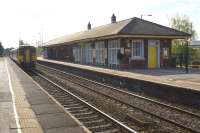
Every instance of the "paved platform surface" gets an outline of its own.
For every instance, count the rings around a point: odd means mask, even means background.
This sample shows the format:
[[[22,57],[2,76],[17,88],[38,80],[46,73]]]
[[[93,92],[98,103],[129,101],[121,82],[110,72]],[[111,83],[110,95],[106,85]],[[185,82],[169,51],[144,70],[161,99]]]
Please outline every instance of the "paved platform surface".
[[[1,57],[0,60],[0,133],[17,133],[17,125],[15,120],[14,105],[13,107],[12,96],[11,91],[9,85],[9,78],[8,78],[6,66],[4,61]]]
[[[0,58],[0,133],[59,133],[84,133],[89,132],[84,126],[69,113],[64,111],[64,109],[61,105],[54,101],[54,99],[50,96],[37,84],[26,74],[15,64],[8,58]]]
[[[139,69],[125,70],[115,70],[106,68],[102,68],[93,66],[89,66],[85,65],[71,63],[59,61],[52,60],[41,58],[39,56],[38,60],[44,61],[61,64],[77,68],[80,68],[93,71],[97,71],[102,73],[106,73],[118,76],[132,78],[132,79],[136,79],[143,80],[156,83],[162,84],[179,87],[187,89],[191,89],[193,90],[200,91],[200,70],[191,70],[189,74],[185,74],[184,71],[185,70],[177,69],[159,69],[151,70],[143,69],[137,70]]]
[[[173,81],[178,80],[185,81],[200,83],[200,69],[189,69],[189,73],[187,74],[185,73],[185,69],[183,68],[178,68],[176,69],[170,68],[168,69],[157,69],[153,70],[149,69],[140,69],[128,70],[131,72],[138,74],[142,74],[152,76],[159,78],[165,79],[168,80],[175,80]]]

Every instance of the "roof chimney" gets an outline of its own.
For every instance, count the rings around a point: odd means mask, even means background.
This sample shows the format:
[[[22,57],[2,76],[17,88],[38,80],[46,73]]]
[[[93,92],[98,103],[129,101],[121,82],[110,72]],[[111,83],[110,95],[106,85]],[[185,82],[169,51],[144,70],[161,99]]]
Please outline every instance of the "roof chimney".
[[[87,29],[90,30],[91,30],[91,26],[90,21],[87,26]]]
[[[116,17],[114,13],[113,12],[111,19],[111,23],[116,23]]]

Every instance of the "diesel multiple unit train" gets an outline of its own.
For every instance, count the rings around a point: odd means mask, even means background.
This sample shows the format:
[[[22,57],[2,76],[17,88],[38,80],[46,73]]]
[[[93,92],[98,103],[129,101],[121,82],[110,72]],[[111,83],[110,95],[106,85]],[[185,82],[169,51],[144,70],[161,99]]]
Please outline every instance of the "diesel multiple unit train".
[[[16,49],[11,50],[10,53],[10,58],[13,60],[19,65],[25,69],[31,69],[35,68],[37,58],[36,55],[36,48],[33,46],[25,45],[21,45],[23,46],[20,46]]]

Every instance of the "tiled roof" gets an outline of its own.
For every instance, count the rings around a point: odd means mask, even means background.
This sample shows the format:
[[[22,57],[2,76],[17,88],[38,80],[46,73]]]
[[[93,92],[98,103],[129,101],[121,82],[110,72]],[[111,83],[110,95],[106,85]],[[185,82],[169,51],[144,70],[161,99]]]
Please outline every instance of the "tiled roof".
[[[86,39],[93,39],[95,38],[108,36],[115,35],[139,35],[137,36],[144,35],[163,36],[176,36],[178,39],[178,36],[189,36],[191,35],[184,32],[183,32],[167,27],[157,24],[148,21],[142,20],[140,19],[135,17],[135,18],[128,19],[116,22],[117,23],[112,23],[105,25],[93,28],[91,30],[87,30],[75,33],[75,34],[64,36],[51,40],[43,45],[51,45],[58,44],[67,43],[75,41],[78,41]]]
[[[140,35],[146,35],[163,36],[190,36],[190,35],[184,32],[179,31],[171,28],[154,23],[144,20],[142,20],[138,18],[134,18],[133,20],[120,31],[119,34],[123,34]]]

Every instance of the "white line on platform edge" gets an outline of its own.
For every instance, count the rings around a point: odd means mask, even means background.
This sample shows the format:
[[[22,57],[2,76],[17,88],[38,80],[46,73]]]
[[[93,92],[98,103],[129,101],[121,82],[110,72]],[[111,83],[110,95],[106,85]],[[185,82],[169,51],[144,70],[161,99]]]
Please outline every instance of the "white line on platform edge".
[[[12,86],[10,73],[8,69],[8,66],[7,59],[5,59],[5,64],[8,76],[9,84],[9,88],[11,93],[13,104],[14,114],[16,122],[17,128],[18,133],[22,133],[21,130],[21,128],[19,122],[19,118],[16,110],[15,101],[13,87]]]

